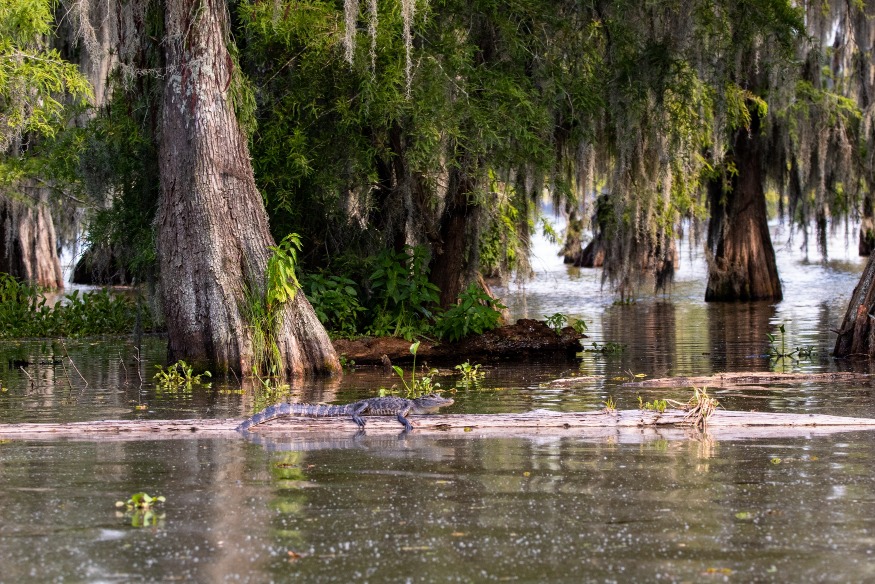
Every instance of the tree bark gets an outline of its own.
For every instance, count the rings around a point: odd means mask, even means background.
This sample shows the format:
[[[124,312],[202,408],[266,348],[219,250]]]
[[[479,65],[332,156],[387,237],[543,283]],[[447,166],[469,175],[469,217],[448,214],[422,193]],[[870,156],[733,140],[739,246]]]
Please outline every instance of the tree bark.
[[[46,204],[47,196],[41,188],[19,187],[29,195],[33,195],[34,203],[27,203],[0,194],[0,272],[5,272],[19,279],[47,288],[63,288],[63,277],[58,255],[56,235],[50,211]]]
[[[244,317],[245,287],[263,292],[266,268],[273,242],[261,196],[255,184],[246,138],[239,125],[228,94],[234,70],[229,52],[228,15],[225,1],[168,0],[165,9],[165,54],[168,73],[164,92],[160,149],[161,198],[157,222],[162,296],[168,330],[170,360],[181,358],[196,365],[224,372],[249,373],[253,364],[252,328]],[[293,301],[287,303],[276,339],[288,377],[320,372],[340,372],[339,362],[326,332],[303,293],[299,290]]]
[[[782,290],[768,228],[761,159],[760,120],[754,112],[751,127],[737,130],[729,158],[735,165],[737,172],[730,179],[729,191],[725,193],[721,181],[711,181],[708,195],[711,214],[708,233],[709,261],[709,274],[705,301],[717,301],[782,300]]]
[[[851,298],[836,341],[834,356],[839,357],[846,357],[857,355],[870,357],[875,355],[875,329],[872,325],[875,318],[875,255],[870,255],[859,282],[855,288]]]
[[[864,199],[863,206],[863,210],[860,228],[858,250],[859,255],[863,257],[870,256],[875,245],[875,213],[873,213],[873,207],[872,202],[868,196]]]
[[[446,206],[440,222],[439,235],[440,239],[433,246],[434,253],[431,265],[430,279],[440,290],[440,304],[442,308],[447,308],[454,304],[467,284],[476,277],[477,267],[477,230],[479,207],[471,198],[477,187],[476,179],[457,168],[453,168],[450,173]]]

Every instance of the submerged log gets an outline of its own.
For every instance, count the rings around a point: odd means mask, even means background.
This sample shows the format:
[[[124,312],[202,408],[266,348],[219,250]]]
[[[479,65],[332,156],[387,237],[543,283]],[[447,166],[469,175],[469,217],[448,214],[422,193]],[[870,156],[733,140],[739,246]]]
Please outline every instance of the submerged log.
[[[661,413],[649,410],[594,411],[573,413],[542,410],[513,414],[460,414],[413,416],[409,419],[415,425],[414,435],[425,434],[513,437],[521,435],[557,435],[571,437],[586,435],[594,429],[636,430],[666,428],[697,432],[690,425],[686,411],[671,409]],[[51,439],[56,438],[94,440],[117,438],[148,440],[167,438],[225,438],[240,436],[235,430],[241,419],[185,419],[181,420],[114,420],[68,423],[29,423],[0,425],[0,438],[35,439]],[[733,437],[741,436],[740,429],[769,428],[769,432],[753,432],[752,436],[781,436],[781,428],[801,428],[828,427],[838,431],[875,430],[875,419],[809,414],[770,413],[717,410],[706,421],[706,431],[712,434],[723,429],[733,429]],[[313,437],[321,438],[350,436],[358,433],[358,427],[347,417],[310,418],[306,417],[284,417],[251,428],[250,434],[281,434],[302,439]],[[366,433],[397,434],[402,428],[393,416],[367,417]]]
[[[753,385],[782,384],[806,382],[844,382],[867,381],[873,379],[870,374],[847,372],[815,373],[744,372],[732,372],[706,376],[680,377],[660,378],[624,383],[621,387],[648,388],[667,388],[690,387],[723,388]]]

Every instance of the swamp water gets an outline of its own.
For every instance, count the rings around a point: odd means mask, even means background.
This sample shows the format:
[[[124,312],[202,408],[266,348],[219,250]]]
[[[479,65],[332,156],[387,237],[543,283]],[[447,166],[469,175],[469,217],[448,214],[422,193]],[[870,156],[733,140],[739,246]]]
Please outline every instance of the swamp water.
[[[559,437],[515,435],[507,438],[357,435],[351,422],[348,434],[310,440],[275,437],[261,444],[239,439],[168,438],[149,440],[0,440],[0,582],[241,581],[384,582],[509,581],[532,582],[771,582],[875,582],[875,432],[822,433],[803,429],[782,438],[725,438],[670,430]],[[831,360],[829,354],[848,299],[863,266],[856,257],[825,263],[807,262],[791,249],[778,252],[786,299],[781,304],[705,305],[702,261],[685,257],[672,295],[616,307],[600,287],[600,272],[567,270],[547,249],[540,249],[536,277],[523,294],[513,286],[505,295],[514,315],[540,318],[559,312],[587,320],[589,343],[625,345],[618,353],[587,352],[578,363],[490,365],[481,388],[457,391],[451,413],[521,412],[539,408],[568,411],[596,411],[610,395],[621,409],[637,408],[638,399],[688,399],[690,388],[634,390],[620,385],[633,379],[738,371],[837,371],[870,366]],[[0,422],[244,416],[261,404],[232,384],[181,392],[162,391],[149,380],[164,356],[162,340],[148,338],[139,355],[127,341],[7,342],[0,345]],[[870,382],[711,389],[726,409],[875,416]],[[296,400],[344,402],[369,396],[395,380],[374,369],[299,388]],[[814,347],[815,354],[803,361],[770,361],[767,335],[785,324],[787,348]],[[114,504],[141,490],[167,499],[149,515],[124,512]],[[547,381],[578,375],[593,376],[571,388],[548,387]],[[446,390],[457,382],[449,369],[437,378]]]

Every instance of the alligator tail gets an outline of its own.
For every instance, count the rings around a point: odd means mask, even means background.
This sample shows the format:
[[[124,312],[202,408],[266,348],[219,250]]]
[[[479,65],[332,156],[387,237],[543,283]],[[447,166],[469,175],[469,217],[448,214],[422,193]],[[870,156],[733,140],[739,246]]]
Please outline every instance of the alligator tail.
[[[254,415],[243,422],[235,430],[242,433],[247,433],[250,427],[284,416],[324,417],[349,415],[349,410],[347,405],[322,405],[281,403],[269,407]]]

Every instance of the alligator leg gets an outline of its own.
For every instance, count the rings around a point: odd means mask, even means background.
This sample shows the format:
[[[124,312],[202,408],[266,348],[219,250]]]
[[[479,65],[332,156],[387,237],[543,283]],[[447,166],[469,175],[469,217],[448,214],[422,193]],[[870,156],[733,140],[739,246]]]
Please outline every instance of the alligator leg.
[[[366,403],[365,403],[355,409],[352,414],[352,420],[361,428],[365,428],[365,422],[361,415],[368,410],[370,406]]]
[[[397,414],[397,418],[399,422],[403,424],[405,428],[405,432],[409,432],[413,430],[413,426],[406,417],[409,413],[411,408],[407,408]]]

